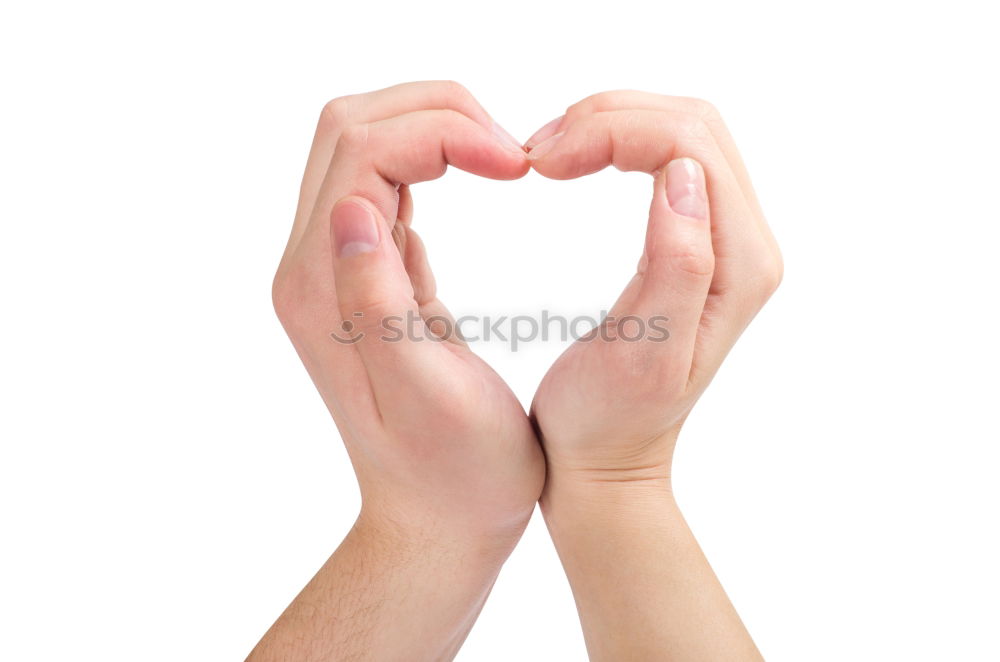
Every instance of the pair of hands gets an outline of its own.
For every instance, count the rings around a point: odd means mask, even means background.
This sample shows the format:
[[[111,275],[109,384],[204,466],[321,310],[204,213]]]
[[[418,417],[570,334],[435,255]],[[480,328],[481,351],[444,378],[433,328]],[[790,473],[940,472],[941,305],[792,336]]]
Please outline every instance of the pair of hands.
[[[406,626],[405,605],[381,620],[395,632],[369,632],[383,651],[376,659],[449,657],[460,646],[502,563],[516,543],[539,499],[573,584],[575,552],[570,547],[576,527],[602,518],[589,509],[629,500],[619,491],[668,493],[671,458],[680,426],[735,341],[781,280],[781,261],[734,143],[716,111],[703,101],[627,91],[603,93],[582,100],[521,145],[499,126],[463,86],[448,82],[421,82],[338,99],[324,107],[305,171],[291,236],[274,281],[273,297],[277,313],[338,426],[357,474],[363,503],[357,525],[330,563],[376,548],[391,548],[398,557],[389,570],[358,585],[375,591],[380,579],[399,574],[426,580],[438,553],[442,567],[459,567],[451,594],[427,584],[437,616],[413,624],[408,642],[392,648]],[[493,179],[517,179],[532,169],[553,180],[579,177],[613,165],[620,170],[649,172],[654,180],[646,239],[636,273],[608,314],[605,334],[629,336],[629,320],[668,316],[669,341],[595,341],[574,343],[553,365],[538,388],[530,419],[506,384],[458,338],[420,321],[450,315],[438,298],[425,250],[412,225],[411,185],[440,177],[449,165]],[[325,596],[331,598],[345,582],[325,582],[317,575],[306,610],[290,608],[292,627],[302,638]],[[418,319],[412,333],[393,343],[383,340],[383,319]],[[592,655],[617,646],[588,630],[586,600],[574,585]],[[323,644],[333,659],[365,637],[333,634],[340,644]],[[348,327],[360,337],[356,343],[341,343],[330,337]],[[328,616],[343,624],[336,608]]]

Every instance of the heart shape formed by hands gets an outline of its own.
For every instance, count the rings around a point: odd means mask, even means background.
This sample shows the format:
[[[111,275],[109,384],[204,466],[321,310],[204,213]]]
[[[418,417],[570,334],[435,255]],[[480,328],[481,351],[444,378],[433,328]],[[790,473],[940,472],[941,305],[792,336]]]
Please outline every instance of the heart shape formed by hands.
[[[504,550],[516,541],[541,493],[544,502],[554,482],[597,479],[667,483],[675,436],[690,409],[741,332],[777,286],[781,276],[780,257],[736,148],[716,111],[702,101],[636,92],[610,92],[588,97],[545,126],[522,146],[498,125],[463,87],[453,83],[430,82],[409,84],[335,100],[324,108],[307,164],[290,239],[274,282],[274,303],[279,316],[337,424],[357,473],[363,497],[362,520],[407,531],[432,530],[444,544],[457,544],[475,530]],[[575,343],[553,365],[539,387],[530,417],[500,378],[453,333],[440,342],[432,321],[451,317],[437,295],[423,246],[412,227],[411,184],[440,177],[449,165],[493,179],[517,179],[532,169],[553,180],[579,177],[613,165],[620,170],[648,172],[654,179],[646,241],[637,272],[605,319],[600,339]],[[655,317],[670,319],[668,339],[629,342],[629,325]],[[386,337],[386,319],[416,319],[406,334]]]

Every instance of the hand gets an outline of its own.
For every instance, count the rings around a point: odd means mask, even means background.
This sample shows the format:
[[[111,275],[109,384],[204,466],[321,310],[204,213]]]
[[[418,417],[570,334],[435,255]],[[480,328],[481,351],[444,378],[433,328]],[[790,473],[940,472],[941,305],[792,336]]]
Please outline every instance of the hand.
[[[422,243],[411,226],[412,202],[408,185],[442,176],[449,163],[475,174],[498,179],[517,179],[528,171],[527,157],[517,143],[503,138],[488,115],[465,89],[449,83],[415,83],[333,101],[324,109],[306,170],[292,235],[274,281],[274,300],[278,315],[336,422],[356,470],[363,497],[363,517],[374,516],[402,526],[444,528],[480,534],[497,534],[516,539],[532,511],[544,473],[542,454],[523,408],[497,374],[451,333],[444,342],[424,323],[429,317],[451,317],[436,295],[434,281]]]
[[[552,366],[539,387],[532,408],[540,430],[549,466],[550,482],[572,474],[608,480],[667,479],[676,437],[690,409],[709,383],[734,342],[781,281],[781,256],[764,218],[741,159],[721,118],[709,104],[697,100],[626,91],[594,95],[572,106],[562,118],[546,126],[527,142],[535,171],[553,179],[569,179],[595,172],[611,164],[623,171],[643,171],[655,175],[645,246],[635,275],[609,312],[608,320],[595,336],[573,344]]]
[[[421,241],[411,227],[412,207],[409,185],[441,176],[449,164],[485,177],[515,180],[530,169],[524,150],[497,125],[465,89],[454,83],[412,83],[333,101],[324,108],[303,179],[300,200],[289,242],[274,280],[273,297],[277,313],[340,430],[356,472],[362,496],[361,515],[350,535],[254,651],[252,659],[448,659],[455,653],[475,619],[499,570],[527,523],[544,481],[544,459],[526,413],[503,381],[453,334],[454,322],[435,294],[435,285]]]
[[[556,180],[577,177],[614,165],[621,170],[641,170],[655,175],[644,251],[636,273],[595,335],[572,345],[549,370],[537,392],[532,409],[549,464],[540,506],[575,595],[591,660],[761,660],[760,655],[682,517],[670,489],[671,460],[677,435],[689,411],[742,331],[779,284],[782,262],[731,138],[715,111],[703,102],[632,92],[612,92],[591,97],[571,107],[564,117],[544,127],[528,144],[535,170]]]

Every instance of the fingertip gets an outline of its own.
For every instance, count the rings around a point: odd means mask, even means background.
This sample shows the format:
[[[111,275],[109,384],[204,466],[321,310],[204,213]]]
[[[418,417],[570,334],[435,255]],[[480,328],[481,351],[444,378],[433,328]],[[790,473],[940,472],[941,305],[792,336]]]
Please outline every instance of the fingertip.
[[[668,204],[675,214],[697,220],[706,220],[708,216],[708,199],[707,195],[704,170],[698,161],[687,156],[670,161],[664,168],[665,190]]]
[[[549,145],[547,149],[544,142],[527,152],[527,159],[530,168],[547,178],[557,180],[568,180],[579,176],[575,171],[570,172],[561,150],[554,150],[555,144]],[[562,134],[551,137],[557,140],[562,137]]]
[[[462,135],[454,134],[446,142],[446,162],[463,170],[488,178],[500,180],[513,180],[524,176],[531,167],[523,148],[499,126],[495,125],[492,131],[481,130],[478,126],[474,132]]]
[[[530,162],[526,160],[516,173],[516,174],[508,179],[513,180],[519,179],[523,177],[531,170]]]
[[[683,187],[675,180],[679,177],[690,177],[693,160],[676,159],[659,171],[654,180],[654,190],[651,205],[645,247],[648,265],[655,263],[657,270],[676,280],[679,287],[682,282],[692,281],[688,285],[698,292],[702,288],[704,277],[710,278],[714,270],[714,256],[711,227],[708,221],[707,201],[704,202],[704,214],[699,216],[684,214],[702,214],[702,210],[696,207],[701,201],[687,201],[675,197],[673,206],[668,198],[672,195],[690,195],[687,185],[688,179],[682,180]]]
[[[502,164],[492,176],[493,178],[501,180],[514,180],[523,177],[531,168],[531,163],[523,150],[519,146],[517,151],[506,149],[504,151]]]
[[[344,259],[372,252],[379,246],[381,236],[378,212],[370,202],[358,196],[348,196],[338,201],[331,210],[330,218],[331,226],[331,238],[334,256],[338,259]]]
[[[508,180],[518,179],[524,176],[531,168],[531,163],[526,152],[519,146],[516,151],[512,150],[506,151],[504,155],[506,172],[503,176],[497,178]]]
[[[524,144],[525,149],[530,150],[557,133],[566,115],[563,115],[547,123],[532,135]]]
[[[527,158],[534,162],[542,159],[554,150],[564,136],[566,132],[562,131],[554,134],[530,148],[527,154]]]
[[[519,158],[508,153],[498,156],[490,155],[488,163],[484,158],[477,166],[473,168],[456,165],[457,167],[494,180],[508,181],[522,178],[531,168],[530,162],[525,158]]]
[[[562,131],[555,134],[537,145],[527,153],[532,168],[547,178],[557,180],[568,180],[594,173],[604,168],[608,162],[606,155],[607,147],[596,142],[583,125],[575,124]]]
[[[505,147],[516,153],[523,153],[524,149],[519,141],[498,123],[494,120],[492,123],[491,132],[496,139]]]

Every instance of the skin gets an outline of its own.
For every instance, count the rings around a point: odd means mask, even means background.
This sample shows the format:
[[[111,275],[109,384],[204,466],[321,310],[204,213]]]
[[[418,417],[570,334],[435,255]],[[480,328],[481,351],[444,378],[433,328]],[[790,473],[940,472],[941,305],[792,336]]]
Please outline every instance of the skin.
[[[677,437],[686,417],[737,338],[779,284],[782,272],[781,258],[729,133],[713,108],[705,102],[629,91],[604,93],[585,99],[529,140],[534,170],[549,178],[565,179],[583,176],[612,164],[620,170],[649,172],[654,179],[645,246],[635,274],[609,312],[609,318],[667,316],[670,336],[666,342],[607,342],[600,339],[575,343],[555,362],[539,386],[532,408],[547,458],[548,475],[541,501],[542,512],[573,588],[591,660],[753,660],[762,659],[679,512],[671,490],[671,462]],[[622,330],[629,339],[637,334],[623,326]]]
[[[249,660],[448,660],[456,655],[538,499],[576,597],[590,656],[596,660],[759,660],[759,655],[680,515],[670,491],[670,459],[682,422],[737,337],[780,281],[780,258],[738,155],[718,115],[704,102],[631,92],[609,92],[583,100],[521,147],[499,128],[465,89],[451,82],[423,82],[335,100],[324,108],[308,160],[289,243],[275,277],[273,299],[279,317],[335,421],[357,474],[363,504],[357,522],[340,546],[254,649]],[[636,274],[609,315],[668,316],[667,342],[577,342],[554,364],[537,391],[531,421],[502,380],[461,342],[432,320],[451,317],[438,299],[424,249],[412,227],[410,185],[441,176],[449,164],[485,177],[514,180],[532,169],[555,180],[582,176],[610,165],[655,175],[647,242]],[[389,343],[381,320],[409,315],[415,320],[408,334]]]
[[[501,132],[469,93],[452,82],[412,83],[330,102],[323,110],[302,182],[301,197],[287,248],[274,279],[273,297],[276,311],[336,423],[357,474],[363,504],[357,521],[347,538],[251,653],[249,660],[451,660],[465,638],[501,567],[526,525],[543,485],[545,460],[523,407],[497,375],[456,338],[441,342],[422,320],[449,314],[438,298],[423,246],[411,226],[412,204],[408,186],[441,176],[449,164],[485,177],[514,180],[530,169],[524,150]],[[338,251],[337,227],[346,240],[366,214],[373,218],[377,244],[368,252]],[[414,316],[418,323],[400,342],[383,342],[382,318]],[[364,336],[355,344],[334,341],[331,332],[346,338]],[[342,333],[345,318],[353,323],[351,334]]]

